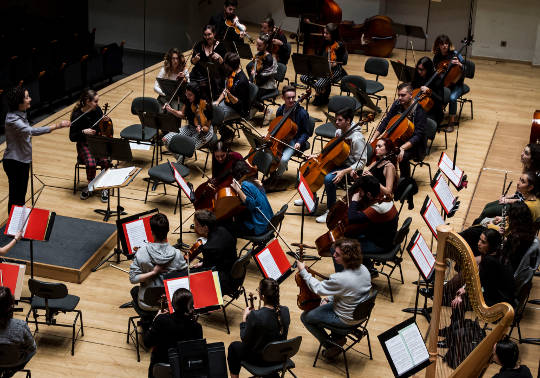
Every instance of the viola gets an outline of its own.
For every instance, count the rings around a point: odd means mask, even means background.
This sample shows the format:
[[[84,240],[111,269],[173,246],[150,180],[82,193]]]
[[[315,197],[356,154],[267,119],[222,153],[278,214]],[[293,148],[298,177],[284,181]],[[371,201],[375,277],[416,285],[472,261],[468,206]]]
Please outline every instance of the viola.
[[[187,258],[189,262],[191,262],[201,253],[202,249],[201,247],[205,244],[206,244],[207,240],[206,238],[201,237],[196,240],[196,242],[192,245],[187,253]]]
[[[229,76],[226,81],[226,88],[228,92],[225,97],[225,101],[228,103],[234,104],[238,102],[238,99],[233,99],[230,93],[233,89],[235,85],[234,80],[237,74],[237,71],[233,71]]]
[[[317,157],[308,159],[300,168],[300,170],[307,184],[312,192],[315,192],[321,188],[324,183],[324,178],[326,174],[332,171],[337,167],[341,166],[350,154],[350,148],[345,140],[347,136],[360,126],[373,120],[374,116],[373,114],[369,114],[366,119],[357,124],[352,126],[345,132],[329,141]]]
[[[301,277],[300,272],[297,272],[295,276],[295,281],[299,289],[299,293],[297,297],[297,305],[300,310],[306,311],[310,311],[315,308],[319,306],[321,301],[321,297],[313,292],[309,287],[303,278]],[[327,279],[329,278],[321,274],[306,266],[306,270],[313,275],[321,277],[323,279]],[[298,253],[300,261],[303,261],[303,256],[304,254],[302,245]]]
[[[428,87],[428,91],[424,93],[424,94],[418,102],[420,106],[424,109],[425,112],[429,112],[432,108],[434,104],[434,102],[431,96],[432,91]],[[413,97],[415,97],[421,94],[421,88],[416,88],[418,89],[414,89],[412,93]]]
[[[249,307],[251,310],[255,309],[254,302],[257,298],[251,291],[248,295]]]
[[[239,36],[242,36],[242,33],[246,36],[251,43],[254,43],[254,39],[246,32],[246,26],[242,24],[239,22],[239,18],[236,16],[232,19],[226,18],[225,20],[225,24],[229,29],[227,30],[231,30]]]
[[[113,138],[114,133],[112,120],[108,117],[104,116],[100,121],[97,126],[97,135]],[[103,113],[107,114],[108,109],[109,105],[107,102],[104,106]]]
[[[202,132],[207,133],[210,127],[210,121],[206,117],[204,113],[206,109],[207,103],[205,99],[201,99],[199,104],[191,103],[191,111],[195,114],[194,121],[194,126],[201,128]]]
[[[535,143],[539,143],[540,139],[540,110],[536,110],[533,114],[533,118],[531,128],[530,138],[529,143],[533,144]]]
[[[294,104],[290,110],[285,115],[277,117],[270,123],[267,134],[264,138],[264,140],[266,147],[262,150],[273,155],[273,161],[269,169],[269,174],[276,170],[278,166],[285,148],[288,147],[288,144],[295,136],[299,127],[290,118],[292,115],[300,105],[300,103],[310,96],[311,92],[311,88],[308,88],[305,94],[300,97]],[[253,147],[249,153],[248,162],[253,165],[254,151]]]

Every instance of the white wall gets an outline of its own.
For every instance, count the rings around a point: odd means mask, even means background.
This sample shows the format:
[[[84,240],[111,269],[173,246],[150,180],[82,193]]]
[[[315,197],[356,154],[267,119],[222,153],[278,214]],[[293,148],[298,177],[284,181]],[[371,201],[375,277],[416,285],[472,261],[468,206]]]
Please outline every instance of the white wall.
[[[473,55],[477,56],[525,61],[532,62],[537,42],[537,30],[540,23],[540,0],[521,0],[517,1],[499,0],[478,0],[475,33],[474,37],[475,41],[472,48]],[[499,46],[501,41],[507,41],[506,47]]]

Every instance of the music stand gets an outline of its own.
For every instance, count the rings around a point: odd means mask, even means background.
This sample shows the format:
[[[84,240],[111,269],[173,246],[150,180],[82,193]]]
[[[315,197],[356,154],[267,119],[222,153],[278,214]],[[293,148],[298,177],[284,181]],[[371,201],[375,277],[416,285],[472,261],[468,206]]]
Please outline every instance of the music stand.
[[[299,52],[300,38],[301,25],[303,18],[308,18],[317,20],[321,12],[322,5],[322,1],[314,1],[294,0],[283,0],[284,10],[286,17],[298,18],[298,24],[296,36],[297,49],[297,53]]]
[[[361,105],[366,107],[370,109],[376,113],[380,113],[381,109],[375,104],[373,102],[371,98],[366,92],[359,88],[354,84],[350,82],[348,82],[345,84],[348,89],[355,97],[360,103]]]
[[[117,160],[116,167],[120,161],[130,161],[133,159],[131,149],[128,140],[119,138],[111,138],[100,136],[87,136],[87,140],[90,152],[97,159]],[[97,209],[95,211],[96,213],[104,215],[104,221],[107,222],[111,216],[115,215],[116,211],[110,211],[110,194],[107,203],[107,210]],[[124,216],[123,208],[119,205],[120,199],[120,193],[118,188],[118,203],[117,210]],[[91,185],[89,184],[89,190]],[[95,178],[92,182],[96,180]]]
[[[399,81],[404,82],[412,82],[412,81],[414,77],[415,68],[410,66],[406,66],[406,65],[398,61],[393,61],[392,59],[390,62],[395,74]]]
[[[406,47],[405,54],[404,65],[407,66],[407,55],[408,51],[409,37],[419,38],[424,40],[428,38],[422,27],[413,25],[409,25],[396,23],[392,23],[393,30],[396,34],[401,35],[406,37]]]
[[[252,60],[253,58],[253,53],[252,53],[250,45],[247,44],[241,41],[232,41],[226,40],[222,42],[227,52],[230,52],[237,53],[241,59],[245,59]]]
[[[161,78],[156,78],[157,81],[161,90],[163,91],[168,99],[169,103],[173,103],[176,97],[178,103],[182,103],[182,104],[186,102],[185,95],[185,90],[188,82],[184,80],[181,84],[178,80],[173,80]],[[176,93],[175,98],[170,98]],[[177,90],[179,84],[180,84],[180,88]]]

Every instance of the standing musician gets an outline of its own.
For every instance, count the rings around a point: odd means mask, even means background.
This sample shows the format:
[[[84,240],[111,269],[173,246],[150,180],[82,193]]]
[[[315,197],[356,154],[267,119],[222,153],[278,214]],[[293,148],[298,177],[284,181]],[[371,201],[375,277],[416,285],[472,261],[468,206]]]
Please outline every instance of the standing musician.
[[[376,178],[380,184],[380,191],[383,199],[391,201],[398,182],[398,176],[396,167],[397,163],[397,152],[394,143],[388,138],[381,138],[377,143],[375,149],[375,160],[366,168],[362,174],[363,176],[370,175]]]
[[[235,29],[237,29],[236,25],[238,24],[238,18],[236,15],[236,11],[238,4],[238,0],[224,0],[224,6],[223,11],[211,17],[208,24],[214,26],[216,31],[216,38],[221,41],[224,40],[235,41],[241,41],[245,35],[244,31],[237,32]],[[226,23],[233,25],[232,27],[228,26]]]
[[[218,272],[222,290],[224,294],[232,293],[237,286],[231,276],[231,269],[237,257],[236,248],[237,240],[226,228],[218,224],[215,215],[208,210],[197,210],[194,215],[194,229],[197,235],[207,239],[206,243],[199,247],[203,257],[202,261],[195,265],[194,268],[199,271],[214,270]]]
[[[409,112],[407,116],[414,125],[414,132],[409,140],[399,147],[400,151],[398,158],[401,177],[410,177],[410,171],[409,160],[413,158],[421,160],[426,155],[427,141],[425,133],[426,123],[426,115],[423,109],[420,105],[416,104],[414,108]],[[410,83],[402,83],[398,85],[398,99],[391,106],[385,117],[371,139],[374,140],[385,131],[392,117],[399,114],[408,109],[412,102],[412,88]]]
[[[220,67],[210,73],[205,65],[214,64],[221,65],[226,52],[224,45],[216,39],[216,29],[214,25],[206,25],[203,29],[203,40],[198,42],[192,50],[191,62],[193,66],[192,70],[189,76],[191,81],[198,83],[202,87],[201,90],[206,98],[216,98],[217,94],[222,92],[223,86],[223,81],[224,75]]]
[[[170,48],[164,57],[163,66],[158,73],[157,78],[182,81],[184,78],[189,82],[189,73],[186,67],[186,61],[184,55],[180,52],[178,48]],[[163,106],[169,100],[166,95],[162,90],[156,78],[154,86],[154,90],[158,95],[158,100]],[[178,108],[179,104],[175,104],[174,108]]]
[[[32,127],[27,118],[27,111],[30,107],[31,99],[28,90],[20,86],[7,90],[6,97],[9,112],[6,114],[5,123],[6,147],[3,157],[3,167],[6,173],[8,180],[9,189],[8,202],[8,215],[13,205],[23,206],[25,202],[30,172],[30,165],[32,161],[32,137],[49,133],[55,130],[71,126],[69,121],[65,120],[51,126],[37,127]]]
[[[257,290],[264,305],[258,309],[248,308],[244,309],[243,320],[240,326],[240,336],[242,341],[237,341],[233,342],[229,345],[227,357],[231,378],[238,378],[241,368],[241,361],[245,360],[258,366],[276,364],[266,362],[263,356],[263,350],[270,343],[275,341],[286,340],[290,323],[290,315],[288,307],[280,305],[279,285],[273,278],[264,278],[260,282]]]
[[[319,223],[325,223],[329,211],[336,202],[336,197],[337,185],[346,175],[350,174],[354,171],[361,171],[365,166],[367,158],[367,151],[365,138],[358,127],[346,136],[345,140],[350,146],[350,150],[349,155],[342,166],[338,167],[334,170],[326,175],[324,179],[324,184],[327,196],[327,209],[325,213],[315,219]],[[350,128],[354,127],[352,120],[354,116],[354,111],[348,107],[337,112],[335,123],[337,129],[334,137],[339,137],[342,133],[346,133]],[[297,207],[302,205],[302,199],[296,199],[294,203]]]
[[[297,132],[293,139],[289,143],[289,147],[284,149],[279,165],[276,171],[272,174],[267,182],[273,183],[287,171],[288,162],[296,150],[304,151],[307,147],[306,143],[308,139],[312,134],[311,125],[307,111],[299,104],[290,118],[297,126]],[[296,101],[296,88],[293,86],[287,85],[282,88],[282,97],[285,103],[277,109],[276,115],[277,117],[282,116],[292,110]]]
[[[431,92],[430,96],[433,101],[433,107],[427,112],[427,116],[435,121],[439,126],[443,119],[443,85],[438,74],[428,86],[425,85],[429,79],[433,76],[435,72],[434,65],[431,59],[425,56],[418,60],[416,65],[413,79],[411,84],[413,90],[418,89],[418,88],[424,93]]]
[[[224,59],[224,68],[228,75],[225,83],[225,87],[219,97],[213,104],[220,108],[224,115],[224,121],[240,117],[246,117],[249,110],[249,82],[240,65],[240,58],[238,54],[230,52],[226,52]]]
[[[331,76],[324,78],[316,78],[306,75],[301,75],[301,81],[305,84],[312,86],[316,91],[317,94],[313,102],[314,105],[319,106],[324,105],[328,103],[331,89],[331,84],[340,80],[340,79],[347,74],[343,67],[346,63],[346,47],[341,39],[338,25],[329,22],[324,28],[323,34],[324,38],[324,44],[321,50],[318,51],[318,55],[327,57],[331,68]]]
[[[264,234],[270,226],[269,221],[274,214],[263,187],[259,181],[250,176],[252,170],[248,164],[243,160],[236,162],[233,167],[233,181],[231,185],[242,201],[247,208],[248,213],[241,216],[233,222],[228,224],[231,232],[237,237],[248,236],[256,236]]]
[[[257,52],[253,59],[246,67],[251,82],[257,85],[258,89],[256,101],[252,106],[253,106],[254,111],[258,110],[260,111],[265,110],[260,98],[273,91],[278,87],[274,77],[277,72],[277,61],[268,50],[269,40],[269,35],[265,34],[261,34],[256,41]]]
[[[371,278],[368,269],[362,265],[362,251],[358,241],[351,239],[341,239],[335,242],[333,256],[337,263],[344,267],[343,271],[332,274],[327,280],[319,281],[308,272],[303,262],[297,260],[297,265],[300,275],[314,294],[328,297],[321,300],[320,306],[308,312],[304,311],[301,315],[301,319],[307,330],[326,348],[323,354],[328,358],[335,357],[341,350],[334,344],[344,345],[346,341],[345,337],[330,335],[326,332],[325,327],[346,327],[356,324],[353,315],[356,306],[368,297],[371,287]]]
[[[193,138],[195,142],[195,148],[199,149],[212,139],[213,133],[213,128],[211,123],[213,115],[212,105],[202,98],[199,86],[195,82],[190,82],[186,88],[186,96],[187,102],[183,107],[181,111],[176,110],[167,105],[165,106],[165,110],[179,118],[186,118],[188,124],[180,128],[178,133],[171,132],[165,135],[162,139],[167,146],[173,137],[179,134]]]
[[[290,46],[287,41],[287,38],[283,32],[275,26],[275,23],[272,17],[267,17],[262,21],[260,30],[261,34],[267,34],[273,37],[272,41],[268,41],[272,47],[272,52],[278,63],[281,63],[287,65],[291,54]]]
[[[103,112],[99,105],[99,96],[97,92],[91,89],[87,89],[82,92],[79,102],[74,108],[71,114],[71,122],[80,117],[70,128],[69,137],[72,142],[76,142],[77,160],[85,165],[88,184],[96,177],[96,168],[98,165],[105,169],[111,166],[111,162],[106,159],[95,159],[90,150],[87,141],[86,135],[96,135],[97,131],[92,127],[102,116],[104,121],[110,120],[108,116],[103,116]],[[84,200],[88,199],[92,194],[87,187],[80,193],[80,198]],[[108,200],[108,189],[101,190],[101,201],[106,203]]]
[[[458,65],[461,69],[463,66],[464,58],[456,52],[450,38],[446,35],[443,34],[438,36],[434,42],[432,51],[434,55],[433,62],[436,68],[442,61],[450,60],[452,65]],[[457,100],[463,92],[463,86],[464,76],[462,76],[458,82],[449,88],[451,91],[449,99],[449,118],[447,131],[452,131],[454,126],[458,124],[455,121],[457,110]]]

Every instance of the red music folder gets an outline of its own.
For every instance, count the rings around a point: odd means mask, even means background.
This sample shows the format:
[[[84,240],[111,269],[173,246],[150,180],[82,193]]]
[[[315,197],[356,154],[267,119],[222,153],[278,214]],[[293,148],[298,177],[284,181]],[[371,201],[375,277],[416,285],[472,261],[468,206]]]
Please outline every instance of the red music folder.
[[[210,270],[191,274],[188,276],[163,280],[170,314],[174,312],[171,302],[174,292],[180,288],[184,288],[190,290],[193,296],[195,311],[209,307],[223,305],[223,301],[219,279],[218,272],[214,272]]]
[[[56,213],[43,209],[34,208],[32,209],[25,206],[21,206],[13,205],[4,232],[5,234],[14,236],[18,232],[22,230],[23,238],[33,240],[42,241],[46,241],[49,239]]]
[[[122,228],[127,245],[128,249],[128,254],[134,254],[135,252],[134,247],[142,247],[145,243],[149,243],[154,242],[153,236],[151,232],[150,221],[151,215],[122,224]]]
[[[6,263],[0,263],[0,286],[8,287],[11,291],[15,299],[15,300],[19,300],[21,295],[26,265],[22,264]]]
[[[292,272],[291,265],[277,239],[273,239],[267,246],[260,251],[256,253],[254,257],[256,262],[263,274],[265,278],[272,278],[280,283],[282,281]]]

